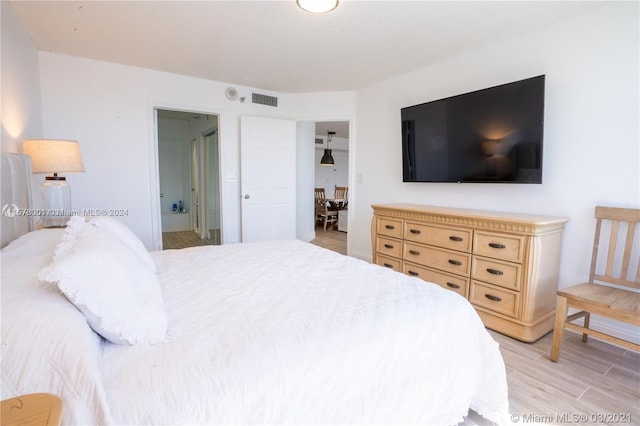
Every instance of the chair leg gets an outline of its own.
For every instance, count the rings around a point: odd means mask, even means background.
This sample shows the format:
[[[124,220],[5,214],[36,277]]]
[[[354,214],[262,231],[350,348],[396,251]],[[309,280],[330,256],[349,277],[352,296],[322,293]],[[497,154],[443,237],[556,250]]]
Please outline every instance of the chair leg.
[[[324,220],[324,232],[326,232],[327,228],[328,217],[325,217]]]
[[[551,361],[556,362],[559,358],[562,343],[564,335],[565,321],[567,315],[568,309],[566,297],[561,296],[557,296],[556,316],[555,319],[552,345],[550,357]]]
[[[585,329],[589,329],[590,315],[590,313],[589,312],[585,312],[584,318],[584,322],[583,326]],[[588,334],[587,333],[583,333],[582,336],[582,342],[587,342],[588,338]]]

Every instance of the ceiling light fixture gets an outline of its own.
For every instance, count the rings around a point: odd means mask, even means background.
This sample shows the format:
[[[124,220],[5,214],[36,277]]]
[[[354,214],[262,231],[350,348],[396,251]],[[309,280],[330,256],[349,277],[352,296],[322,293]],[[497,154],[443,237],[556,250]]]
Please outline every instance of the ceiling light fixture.
[[[327,139],[327,149],[324,150],[324,154],[320,162],[321,165],[331,166],[335,164],[334,159],[333,160],[331,149],[329,149],[329,142],[333,141],[332,140],[332,137],[337,133],[333,131],[328,131],[327,134],[328,134]]]
[[[296,0],[297,5],[302,9],[309,12],[314,13],[325,13],[330,11],[334,9],[338,6],[339,0]]]

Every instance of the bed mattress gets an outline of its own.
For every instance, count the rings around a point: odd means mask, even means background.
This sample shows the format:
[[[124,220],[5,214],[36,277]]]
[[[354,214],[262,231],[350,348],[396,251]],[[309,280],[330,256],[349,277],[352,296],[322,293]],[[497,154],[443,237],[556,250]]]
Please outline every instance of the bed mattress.
[[[35,284],[33,276],[52,256],[45,244],[37,250],[14,244],[2,250],[2,398],[30,392],[53,392],[65,400],[64,422],[68,424],[89,423],[114,424],[455,424],[462,421],[470,408],[492,421],[501,423],[508,411],[505,369],[498,347],[467,300],[436,285],[299,241],[274,241],[153,252],[169,325],[167,341],[157,345],[115,345],[93,333],[80,313],[54,288]]]

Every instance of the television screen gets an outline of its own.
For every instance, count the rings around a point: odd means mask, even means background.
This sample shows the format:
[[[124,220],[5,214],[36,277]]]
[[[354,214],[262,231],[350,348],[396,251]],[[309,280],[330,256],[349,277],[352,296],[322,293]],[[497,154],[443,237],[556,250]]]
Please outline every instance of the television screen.
[[[545,75],[531,78],[401,109],[402,129],[403,182],[487,182],[542,183],[542,164]]]

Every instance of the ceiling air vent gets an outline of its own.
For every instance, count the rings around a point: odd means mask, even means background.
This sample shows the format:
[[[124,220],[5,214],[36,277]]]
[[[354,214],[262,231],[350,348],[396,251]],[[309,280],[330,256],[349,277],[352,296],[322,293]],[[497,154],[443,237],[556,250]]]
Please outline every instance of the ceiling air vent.
[[[256,104],[260,104],[270,106],[277,107],[278,99],[277,97],[270,96],[256,93],[252,93],[252,103]]]

